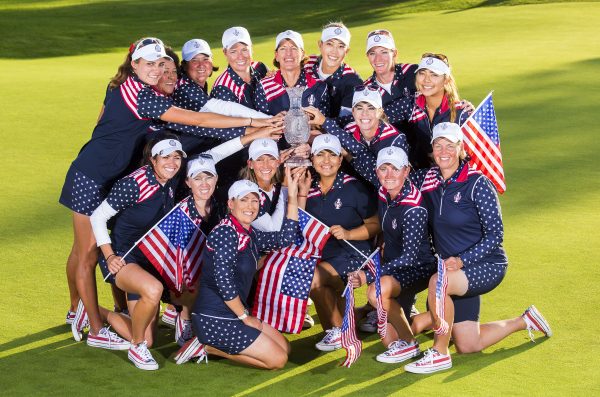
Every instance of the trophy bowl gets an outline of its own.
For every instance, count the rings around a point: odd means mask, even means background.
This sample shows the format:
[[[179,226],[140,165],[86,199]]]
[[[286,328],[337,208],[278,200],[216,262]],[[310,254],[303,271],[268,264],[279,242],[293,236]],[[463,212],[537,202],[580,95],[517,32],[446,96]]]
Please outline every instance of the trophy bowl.
[[[308,117],[301,108],[302,104],[302,97],[305,87],[290,87],[286,88],[290,101],[290,107],[284,119],[284,137],[293,149],[303,144],[308,142],[310,135],[310,127]],[[296,155],[292,152],[292,156],[285,161],[285,166],[292,167],[311,166],[310,160]]]

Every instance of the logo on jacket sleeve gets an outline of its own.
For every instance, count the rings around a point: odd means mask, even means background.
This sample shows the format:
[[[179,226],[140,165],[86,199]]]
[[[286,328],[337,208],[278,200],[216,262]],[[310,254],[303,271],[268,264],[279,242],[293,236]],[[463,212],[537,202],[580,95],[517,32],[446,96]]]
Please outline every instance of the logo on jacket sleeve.
[[[339,210],[341,208],[342,204],[342,202],[340,198],[338,198],[334,203],[334,207]]]
[[[462,196],[460,192],[457,192],[453,197],[454,204],[455,203],[457,203],[461,200]]]

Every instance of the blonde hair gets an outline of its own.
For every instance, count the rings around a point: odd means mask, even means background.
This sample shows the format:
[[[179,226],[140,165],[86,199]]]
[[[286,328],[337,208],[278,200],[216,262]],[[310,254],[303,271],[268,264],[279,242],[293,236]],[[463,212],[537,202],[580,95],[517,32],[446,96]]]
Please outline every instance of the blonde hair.
[[[241,169],[239,173],[239,179],[246,179],[258,184],[258,179],[257,181],[256,175],[253,169],[247,165]],[[282,182],[283,178],[282,177],[282,172],[280,167],[278,167],[270,182],[274,185]]]

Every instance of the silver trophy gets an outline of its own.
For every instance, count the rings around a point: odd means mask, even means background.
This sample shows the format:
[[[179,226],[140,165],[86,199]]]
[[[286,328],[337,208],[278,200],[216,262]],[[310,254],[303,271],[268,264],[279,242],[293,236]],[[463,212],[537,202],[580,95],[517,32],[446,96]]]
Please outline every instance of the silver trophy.
[[[310,136],[310,129],[308,117],[301,108],[302,104],[302,94],[306,87],[291,87],[286,88],[290,101],[290,107],[284,119],[284,137],[293,149],[307,142]],[[293,152],[291,157],[285,161],[285,165],[290,167],[311,166],[310,160],[296,155]]]

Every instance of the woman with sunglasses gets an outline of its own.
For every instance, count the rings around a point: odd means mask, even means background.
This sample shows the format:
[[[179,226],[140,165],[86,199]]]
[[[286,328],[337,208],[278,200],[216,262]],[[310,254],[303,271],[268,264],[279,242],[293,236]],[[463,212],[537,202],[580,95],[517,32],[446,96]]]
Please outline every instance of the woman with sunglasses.
[[[385,109],[391,123],[408,122],[406,131],[410,148],[409,158],[415,169],[427,168],[431,165],[430,161],[431,147],[430,142],[434,126],[442,122],[452,122],[461,125],[466,120],[473,109],[472,105],[466,101],[461,101],[455,81],[451,73],[450,65],[446,56],[442,54],[424,53],[416,72],[416,85],[418,92],[414,98],[404,98],[393,102]]]
[[[316,267],[310,294],[314,302],[316,310],[326,335],[316,346],[317,350],[330,351],[341,348],[341,331],[343,307],[342,293],[346,279],[346,275],[359,267],[364,258],[357,250],[367,256],[371,251],[371,241],[380,231],[376,211],[376,196],[362,182],[340,171],[342,160],[342,148],[339,140],[335,135],[323,134],[314,139],[311,149],[313,166],[316,173],[312,181],[302,181],[299,192],[301,206],[306,202],[305,209],[312,215],[328,226],[332,235],[323,248],[321,260]]]
[[[378,212],[384,247],[382,258],[381,294],[383,306],[388,313],[386,334],[381,342],[389,349],[375,358],[379,361],[386,363],[398,363],[419,355],[420,351],[418,342],[415,338],[408,320],[416,294],[427,289],[431,275],[435,273],[436,266],[429,239],[427,220],[427,210],[423,207],[421,193],[408,178],[410,169],[406,153],[400,148],[391,146],[380,150],[377,156],[376,169],[364,178],[371,180],[376,179],[379,197]],[[370,284],[367,291],[368,301],[372,307],[378,306],[373,274],[363,270],[349,274],[349,279],[355,289],[366,283]]]
[[[264,78],[257,87],[255,94],[255,104],[257,109],[266,114],[275,115],[290,109],[290,99],[286,91],[286,87],[304,87],[302,98],[302,106],[313,106],[317,108],[324,114],[329,115],[329,98],[327,86],[325,82],[315,79],[312,75],[307,73],[303,67],[306,61],[304,50],[304,43],[302,37],[298,32],[288,30],[278,34],[276,38],[274,65],[278,68],[277,72],[272,76]],[[287,147],[287,142],[279,141],[280,147]]]
[[[68,171],[59,201],[73,212],[74,241],[67,265],[68,279],[76,281],[77,292],[84,304],[78,306],[72,326],[73,335],[76,340],[81,340],[81,331],[89,316],[90,333],[95,336],[102,328],[103,324],[98,310],[97,295],[94,274],[97,257],[89,216],[105,197],[115,180],[123,175],[129,167],[151,126],[153,119],[183,123],[193,125],[222,128],[256,125],[272,125],[276,120],[252,120],[248,118],[234,118],[208,113],[191,112],[174,106],[172,100],[152,89],[162,77],[165,62],[168,58],[161,40],[154,38],[145,38],[131,45],[125,61],[109,84],[100,117],[90,140],[81,150]]]
[[[347,116],[351,113],[352,99],[354,88],[363,83],[356,71],[343,62],[350,48],[350,40],[351,36],[347,27],[342,22],[333,22],[324,26],[318,44],[320,55],[310,55],[307,62],[303,66],[306,73],[317,80],[323,81],[327,84],[329,99],[329,117]]]
[[[463,135],[458,124],[443,122],[434,127],[431,142],[433,146],[433,158],[437,166],[418,172],[416,185],[420,187],[428,214],[430,227],[436,252],[443,259],[447,278],[447,287],[442,298],[444,306],[444,318],[439,317],[436,311],[436,288],[437,274],[432,277],[429,284],[428,301],[433,328],[435,332],[433,348],[427,350],[421,359],[405,366],[406,371],[416,373],[430,373],[452,368],[452,362],[448,346],[451,336],[458,353],[478,352],[498,342],[516,331],[525,330],[542,332],[549,338],[552,334],[549,324],[535,307],[531,306],[520,316],[511,319],[479,324],[480,299],[474,299],[465,304],[452,298],[478,297],[493,290],[502,282],[508,266],[506,254],[502,245],[504,231],[500,207],[495,189],[487,177],[469,167],[464,150]]]

